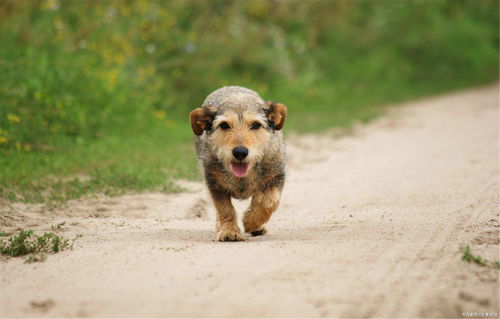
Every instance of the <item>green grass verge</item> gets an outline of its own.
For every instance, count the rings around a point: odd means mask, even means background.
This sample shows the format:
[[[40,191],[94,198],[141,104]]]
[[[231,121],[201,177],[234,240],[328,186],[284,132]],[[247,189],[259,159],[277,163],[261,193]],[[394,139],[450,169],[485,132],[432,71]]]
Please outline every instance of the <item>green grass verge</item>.
[[[132,192],[154,191],[173,192],[178,190],[174,183],[177,178],[199,179],[187,116],[213,90],[224,85],[241,85],[256,90],[265,98],[286,104],[290,111],[284,131],[319,132],[332,127],[348,127],[357,122],[366,122],[383,113],[386,104],[498,81],[498,1],[286,1],[94,1],[19,1],[5,0],[0,3],[0,200],[56,205],[71,199],[98,194],[114,195]]]
[[[60,203],[89,194],[105,194],[110,196],[122,194],[126,192],[139,192],[147,190],[154,190],[166,192],[173,192],[181,190],[175,185],[174,180],[180,177],[193,179],[197,177],[196,161],[186,127],[186,137],[169,135],[167,130],[156,135],[154,133],[127,137],[118,136],[110,137],[90,143],[75,145],[68,144],[60,147],[57,151],[12,152],[8,156],[0,158],[0,173],[3,177],[5,184],[0,187],[0,197],[13,201],[54,204]]]

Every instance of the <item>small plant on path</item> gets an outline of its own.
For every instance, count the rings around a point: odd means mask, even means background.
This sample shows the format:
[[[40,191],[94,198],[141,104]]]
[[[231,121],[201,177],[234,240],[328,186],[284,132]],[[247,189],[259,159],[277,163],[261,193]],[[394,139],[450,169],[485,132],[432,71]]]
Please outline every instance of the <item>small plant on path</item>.
[[[462,252],[462,260],[467,262],[470,263],[474,263],[480,266],[482,266],[492,268],[500,269],[500,261],[490,261],[478,255],[474,255],[472,254],[469,246],[465,245],[460,247],[460,251]]]
[[[50,253],[55,253],[67,249],[72,249],[73,245],[72,241],[63,238],[54,233],[50,232],[39,235],[35,234],[33,230],[23,230],[21,229],[18,235],[11,236],[7,239],[0,239],[0,253],[4,255],[15,257],[27,255],[31,255],[26,260],[26,262],[34,262],[43,261],[46,259],[46,255]]]

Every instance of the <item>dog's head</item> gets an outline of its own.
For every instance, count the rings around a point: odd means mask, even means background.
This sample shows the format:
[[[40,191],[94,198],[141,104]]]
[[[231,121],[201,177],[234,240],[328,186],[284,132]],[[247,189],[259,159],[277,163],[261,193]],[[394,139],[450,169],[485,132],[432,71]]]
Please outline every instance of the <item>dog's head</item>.
[[[226,98],[223,103],[217,106],[205,105],[201,108],[197,108],[190,113],[190,119],[193,132],[197,135],[202,135],[205,131],[210,142],[212,149],[218,158],[234,176],[241,178],[246,177],[248,174],[263,157],[270,140],[275,131],[279,130],[283,127],[287,113],[287,108],[283,104],[271,102],[256,101],[254,96],[249,97],[251,101],[247,101],[241,95],[234,99]]]

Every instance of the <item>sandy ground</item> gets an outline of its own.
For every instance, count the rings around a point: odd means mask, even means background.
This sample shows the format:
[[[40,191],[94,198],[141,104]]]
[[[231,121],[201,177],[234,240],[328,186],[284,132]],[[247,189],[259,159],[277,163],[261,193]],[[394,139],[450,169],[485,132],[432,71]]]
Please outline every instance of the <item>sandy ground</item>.
[[[498,125],[498,85],[410,103],[390,111],[387,116],[342,136],[289,136],[289,173],[280,208],[271,218],[268,235],[235,243],[214,242],[214,212],[203,184],[183,182],[190,192],[170,195],[148,194],[75,201],[53,212],[40,212],[36,206],[17,205],[10,215],[1,216],[2,229],[28,227],[39,230],[50,230],[50,226],[65,221],[61,234],[69,238],[82,234],[73,249],[49,256],[45,262],[28,264],[19,258],[1,258],[1,316],[98,317],[152,316],[275,317],[461,317],[464,312],[499,315],[499,271],[460,261],[459,245],[469,244],[473,252],[492,260],[499,260]],[[247,203],[238,201],[237,206],[241,213]]]

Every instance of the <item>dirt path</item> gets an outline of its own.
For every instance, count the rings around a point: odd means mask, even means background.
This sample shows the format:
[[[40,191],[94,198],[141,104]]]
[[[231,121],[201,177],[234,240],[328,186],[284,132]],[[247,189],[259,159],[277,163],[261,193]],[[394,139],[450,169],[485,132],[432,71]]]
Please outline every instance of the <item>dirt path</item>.
[[[458,250],[460,245],[469,243],[473,252],[493,260],[499,260],[498,139],[498,85],[411,103],[392,111],[388,115],[341,138],[322,136],[289,137],[289,174],[281,206],[269,224],[269,235],[236,243],[214,243],[214,213],[202,183],[184,183],[192,192],[174,195],[148,194],[107,199],[76,201],[53,213],[26,213],[3,219],[4,226],[25,226],[46,231],[51,225],[65,221],[62,233],[66,238],[84,234],[75,244],[74,250],[51,255],[44,263],[26,264],[19,258],[1,259],[1,316],[116,316],[201,316],[388,317],[462,317],[463,312],[499,313],[498,271],[462,262]],[[240,213],[246,203],[237,203]]]

